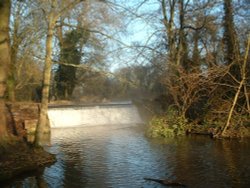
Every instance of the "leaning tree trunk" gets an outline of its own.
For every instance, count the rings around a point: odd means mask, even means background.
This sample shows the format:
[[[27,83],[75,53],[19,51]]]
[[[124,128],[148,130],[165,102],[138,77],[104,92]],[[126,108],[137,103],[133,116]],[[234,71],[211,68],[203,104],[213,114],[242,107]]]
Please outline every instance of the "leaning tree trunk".
[[[46,52],[45,65],[43,75],[43,79],[42,98],[40,112],[37,126],[35,142],[36,145],[40,145],[42,138],[43,134],[48,134],[50,131],[50,127],[48,121],[47,113],[48,109],[49,92],[50,84],[51,72],[52,62],[51,58],[52,54],[52,44],[54,27],[55,23],[54,22],[54,14],[52,9],[51,11],[48,18],[48,28],[46,42]]]
[[[0,143],[2,143],[6,139],[8,135],[7,130],[6,113],[5,106],[5,102],[4,98],[6,87],[6,83],[8,75],[8,66],[10,65],[11,61],[10,45],[9,28],[10,9],[11,1],[9,0],[1,0],[0,3]]]
[[[226,124],[224,127],[222,132],[221,135],[224,136],[226,135],[227,128],[229,127],[231,119],[233,115],[234,109],[236,105],[241,91],[243,86],[244,86],[246,79],[246,66],[248,58],[250,45],[250,37],[249,35],[247,46],[245,55],[243,63],[241,70],[241,72],[242,80],[241,80],[236,93],[234,98],[233,103],[229,112]]]

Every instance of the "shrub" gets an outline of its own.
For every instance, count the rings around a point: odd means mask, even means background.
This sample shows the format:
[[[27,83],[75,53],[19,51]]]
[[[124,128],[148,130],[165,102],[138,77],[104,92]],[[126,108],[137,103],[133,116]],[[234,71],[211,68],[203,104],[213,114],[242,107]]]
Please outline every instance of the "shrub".
[[[166,115],[157,117],[153,117],[149,124],[149,127],[147,131],[147,135],[150,137],[156,138],[159,137],[170,137],[174,136],[185,135],[188,124],[187,120],[183,117],[178,115],[175,111],[171,110],[168,110],[168,112]]]

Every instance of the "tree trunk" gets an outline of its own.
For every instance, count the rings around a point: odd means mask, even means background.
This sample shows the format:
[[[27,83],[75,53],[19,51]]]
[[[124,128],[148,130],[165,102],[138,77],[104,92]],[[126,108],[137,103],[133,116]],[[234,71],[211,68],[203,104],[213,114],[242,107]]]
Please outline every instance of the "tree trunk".
[[[48,28],[47,31],[46,46],[46,50],[45,65],[43,73],[43,79],[42,98],[41,105],[38,122],[36,132],[35,141],[35,145],[40,145],[42,141],[42,137],[50,132],[50,128],[49,124],[47,111],[48,111],[49,92],[50,86],[51,75],[52,61],[51,59],[52,53],[53,35],[55,27],[56,22],[59,18],[65,11],[70,10],[75,7],[78,3],[82,2],[82,0],[76,0],[71,2],[58,13],[56,14],[55,10],[58,6],[57,3],[59,3],[55,0],[51,0],[51,9],[49,12],[47,19]]]
[[[15,96],[15,88],[16,84],[15,75],[16,69],[15,69],[17,54],[17,50],[12,48],[11,49],[11,58],[12,62],[9,68],[9,74],[7,82],[7,92],[8,100],[12,102],[15,102],[16,97]]]
[[[11,63],[10,42],[9,31],[9,27],[10,9],[11,1],[9,0],[4,0],[0,1],[0,143],[1,143],[5,140],[8,135],[7,130],[6,113],[5,106],[5,102],[4,98],[6,89],[6,85],[8,74],[8,68]]]
[[[224,34],[223,38],[225,47],[225,59],[227,64],[230,65],[230,72],[237,80],[241,80],[240,73],[241,72],[240,67],[240,51],[238,39],[234,23],[234,16],[233,5],[232,0],[224,0]]]
[[[194,48],[193,46],[192,61],[192,66],[188,65],[187,68],[188,66],[188,70],[192,69],[196,69],[198,68],[199,70],[200,60],[199,48],[199,36],[200,38],[199,33],[199,31],[194,31],[193,38]]]
[[[224,41],[226,50],[225,57],[226,60],[229,65],[239,59],[239,46],[235,29],[233,14],[233,9],[232,0],[224,0]],[[238,73],[237,71],[236,73]]]
[[[162,0],[161,3],[162,12],[163,18],[164,28],[165,26],[167,37],[168,42],[167,45],[168,45],[169,57],[170,62],[173,63],[175,60],[175,46],[174,31],[174,18],[175,6],[176,0],[174,0],[168,1],[170,9],[169,12],[169,20],[167,15],[168,15],[166,7],[166,0]]]
[[[186,70],[188,69],[188,65],[186,64],[188,56],[187,49],[187,43],[185,34],[184,30],[185,14],[185,9],[184,2],[183,0],[179,0],[178,2],[179,6],[179,20],[180,24],[179,33],[179,40],[177,48],[176,59],[176,64],[179,65],[180,65]]]
[[[248,93],[250,92],[247,91],[247,87],[245,82],[244,87],[244,92],[246,100],[246,104],[248,113],[250,116],[250,103]]]
[[[245,55],[241,71],[242,80],[241,80],[236,93],[234,98],[232,106],[228,115],[228,118],[226,124],[223,129],[222,133],[220,134],[223,136],[225,136],[226,131],[230,124],[231,119],[233,114],[233,112],[238,100],[240,92],[245,83],[246,79],[246,66],[249,53],[250,43],[250,36],[248,39],[248,42]]]
[[[13,41],[11,47],[11,58],[12,62],[10,67],[8,79],[7,85],[8,93],[8,100],[12,102],[15,102],[16,97],[15,94],[16,81],[15,79],[16,73],[16,69],[17,55],[20,42],[20,38],[18,38],[19,18],[17,17],[18,18],[14,18],[14,24],[12,40]]]
[[[39,116],[36,133],[35,143],[36,145],[40,145],[42,138],[43,134],[47,134],[50,132],[50,128],[48,122],[48,116],[47,114],[48,108],[49,92],[50,86],[51,72],[52,62],[51,58],[52,54],[52,48],[53,34],[55,23],[53,8],[52,9],[49,14],[48,19],[48,26],[46,42],[46,52],[45,65],[43,73],[43,80],[42,97],[41,106]]]

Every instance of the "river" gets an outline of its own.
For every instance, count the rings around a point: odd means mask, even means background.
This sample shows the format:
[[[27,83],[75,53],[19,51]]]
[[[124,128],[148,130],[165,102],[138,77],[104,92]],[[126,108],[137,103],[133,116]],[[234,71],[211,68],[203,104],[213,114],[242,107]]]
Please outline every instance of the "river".
[[[146,138],[144,134],[145,126],[139,125],[113,125],[109,126],[97,126],[78,128],[62,128],[52,129],[51,138],[51,145],[45,148],[57,156],[57,162],[53,165],[44,169],[43,173],[37,174],[32,174],[14,181],[5,187],[36,187],[101,188],[139,188],[164,187],[157,183],[144,180],[143,177],[158,178],[164,178],[182,183],[192,188],[224,188],[233,187],[238,188],[250,187],[250,140],[213,140],[207,137],[199,136],[190,136],[166,139],[165,141]]]

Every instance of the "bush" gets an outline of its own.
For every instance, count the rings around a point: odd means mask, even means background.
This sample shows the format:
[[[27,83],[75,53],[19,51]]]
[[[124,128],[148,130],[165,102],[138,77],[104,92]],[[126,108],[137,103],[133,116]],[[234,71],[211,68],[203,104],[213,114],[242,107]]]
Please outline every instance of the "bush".
[[[183,117],[178,115],[175,111],[169,110],[168,109],[168,113],[166,115],[158,117],[153,117],[149,124],[149,127],[147,131],[147,135],[154,138],[161,137],[165,138],[166,137],[170,137],[174,136],[185,135],[188,124],[187,120]]]

